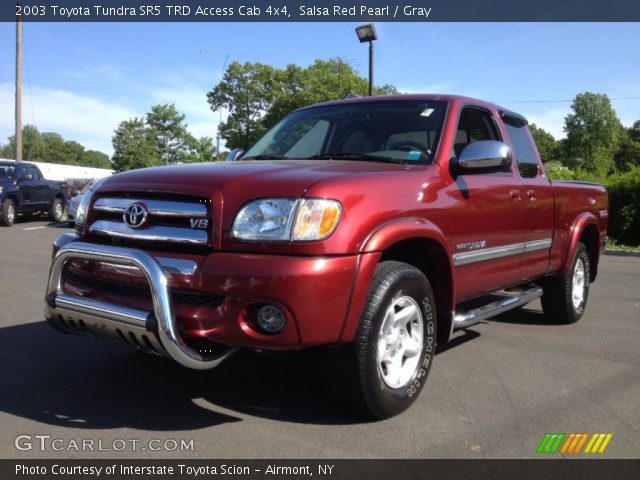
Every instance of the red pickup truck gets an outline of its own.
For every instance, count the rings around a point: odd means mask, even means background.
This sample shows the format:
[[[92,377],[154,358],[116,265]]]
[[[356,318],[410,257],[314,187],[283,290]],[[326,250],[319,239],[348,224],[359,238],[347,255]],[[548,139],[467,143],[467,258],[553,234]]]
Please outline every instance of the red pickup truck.
[[[546,177],[525,117],[488,103],[465,97],[437,95],[406,95],[342,100],[299,109],[282,120],[237,161],[152,168],[126,172],[95,183],[77,212],[77,231],[56,239],[46,299],[46,318],[56,330],[112,340],[141,351],[168,357],[193,370],[214,368],[240,347],[272,352],[324,346],[331,355],[334,381],[349,404],[372,418],[388,418],[408,408],[424,386],[438,345],[446,343],[455,331],[541,297],[544,314],[551,323],[575,323],[585,312],[590,283],[595,280],[608,222],[608,198],[601,185],[551,181]]]

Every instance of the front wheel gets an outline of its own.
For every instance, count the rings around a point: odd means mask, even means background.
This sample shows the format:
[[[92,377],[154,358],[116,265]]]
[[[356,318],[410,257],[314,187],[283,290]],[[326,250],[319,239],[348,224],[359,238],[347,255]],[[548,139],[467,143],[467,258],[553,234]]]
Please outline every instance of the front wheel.
[[[338,368],[339,391],[348,403],[366,416],[378,419],[389,418],[407,409],[416,399],[424,386],[435,355],[436,339],[436,317],[434,297],[430,284],[422,272],[411,265],[399,262],[387,261],[378,266],[372,283],[354,342],[345,349]]]
[[[545,280],[543,284],[543,294],[541,301],[544,314],[549,321],[559,324],[568,324],[577,322],[583,315],[585,311],[589,292],[590,270],[590,263],[588,254],[584,243],[579,243],[569,271],[562,275]]]

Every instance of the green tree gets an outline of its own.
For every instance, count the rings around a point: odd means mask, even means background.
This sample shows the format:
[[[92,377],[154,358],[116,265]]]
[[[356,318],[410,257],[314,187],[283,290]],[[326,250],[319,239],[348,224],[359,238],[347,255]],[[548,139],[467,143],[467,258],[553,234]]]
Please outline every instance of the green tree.
[[[153,166],[159,163],[156,143],[149,135],[143,119],[133,118],[120,123],[113,136],[112,141],[114,152],[112,158],[112,163],[113,169],[119,172],[132,169]]]
[[[60,134],[53,132],[43,132],[42,135],[43,142],[45,146],[45,157],[47,162],[64,164],[67,163],[67,153],[65,149],[65,140]]]
[[[535,142],[541,158],[544,163],[560,160],[560,144],[550,133],[534,124],[530,124],[529,129]]]
[[[80,160],[80,164],[91,167],[108,169],[112,168],[109,156],[102,152],[97,151],[93,150],[85,150],[82,155]]]
[[[629,171],[633,166],[640,167],[640,120],[634,123],[632,127],[621,130],[620,140],[617,151],[615,153],[614,158],[617,171],[622,172]]]
[[[207,101],[214,112],[225,108],[229,113],[227,120],[219,125],[220,136],[233,146],[247,148],[253,144],[267,129],[262,124],[261,119],[265,112],[269,110],[275,98],[276,73],[274,68],[260,63],[241,63],[234,61],[228,67],[221,82],[207,93]]]
[[[213,139],[210,137],[201,137],[201,138],[193,140],[192,145],[193,152],[195,157],[194,161],[201,162],[211,162],[216,161],[216,148]]]
[[[618,146],[622,127],[607,95],[585,92],[576,96],[571,106],[573,112],[565,117],[566,147],[567,162],[570,167],[587,171],[603,177],[613,170],[614,164],[614,154]]]
[[[65,163],[72,165],[81,165],[82,157],[85,151],[84,146],[75,141],[69,140],[64,142],[64,149],[63,149],[66,159]]]
[[[164,164],[171,164],[185,161],[190,152],[189,144],[191,139],[188,133],[186,124],[184,123],[185,115],[178,113],[174,104],[166,104],[162,105],[155,105],[146,116],[147,135],[155,141],[158,157]]]
[[[268,129],[293,110],[309,104],[342,98],[351,93],[365,96],[368,90],[368,80],[362,77],[347,63],[338,58],[327,60],[316,60],[308,68],[290,64],[284,69],[278,69],[258,63],[254,64],[233,62],[226,71],[222,81],[207,94],[208,101],[213,111],[223,108],[228,110],[229,114],[226,121],[220,125],[220,134],[230,147],[239,147],[248,148]],[[388,85],[376,88],[375,94],[397,93],[395,87]]]
[[[22,157],[24,160],[37,161],[45,161],[45,147],[40,133],[36,127],[32,125],[25,125],[22,129],[22,143],[23,141]],[[8,144],[3,149],[3,157],[13,159],[15,159],[16,150],[15,149],[15,135],[13,135],[8,138]]]

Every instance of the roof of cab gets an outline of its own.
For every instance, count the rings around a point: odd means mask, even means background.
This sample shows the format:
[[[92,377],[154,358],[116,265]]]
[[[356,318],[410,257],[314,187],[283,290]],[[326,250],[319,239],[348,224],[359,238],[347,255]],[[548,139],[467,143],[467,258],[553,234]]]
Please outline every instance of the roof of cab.
[[[525,117],[517,113],[487,101],[459,95],[437,94],[398,94],[394,95],[353,97],[319,103],[303,107],[297,110],[301,110],[323,106],[368,103],[388,102],[399,101],[435,101],[458,102],[463,104],[470,103],[480,106],[497,109],[501,116],[515,119],[524,124],[528,123]]]

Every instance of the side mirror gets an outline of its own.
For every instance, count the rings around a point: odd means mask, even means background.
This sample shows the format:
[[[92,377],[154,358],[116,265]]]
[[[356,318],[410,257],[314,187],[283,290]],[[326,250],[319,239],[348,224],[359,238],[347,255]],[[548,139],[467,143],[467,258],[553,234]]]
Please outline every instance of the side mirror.
[[[239,160],[245,152],[245,150],[241,148],[235,148],[231,150],[226,159],[227,162],[231,162]]]
[[[33,179],[33,175],[31,174],[27,174],[25,175],[18,180],[20,181],[32,181]]]
[[[461,153],[455,164],[458,173],[466,173],[496,171],[502,171],[511,165],[512,158],[509,147],[504,143],[500,141],[490,140],[485,140],[468,144]]]

